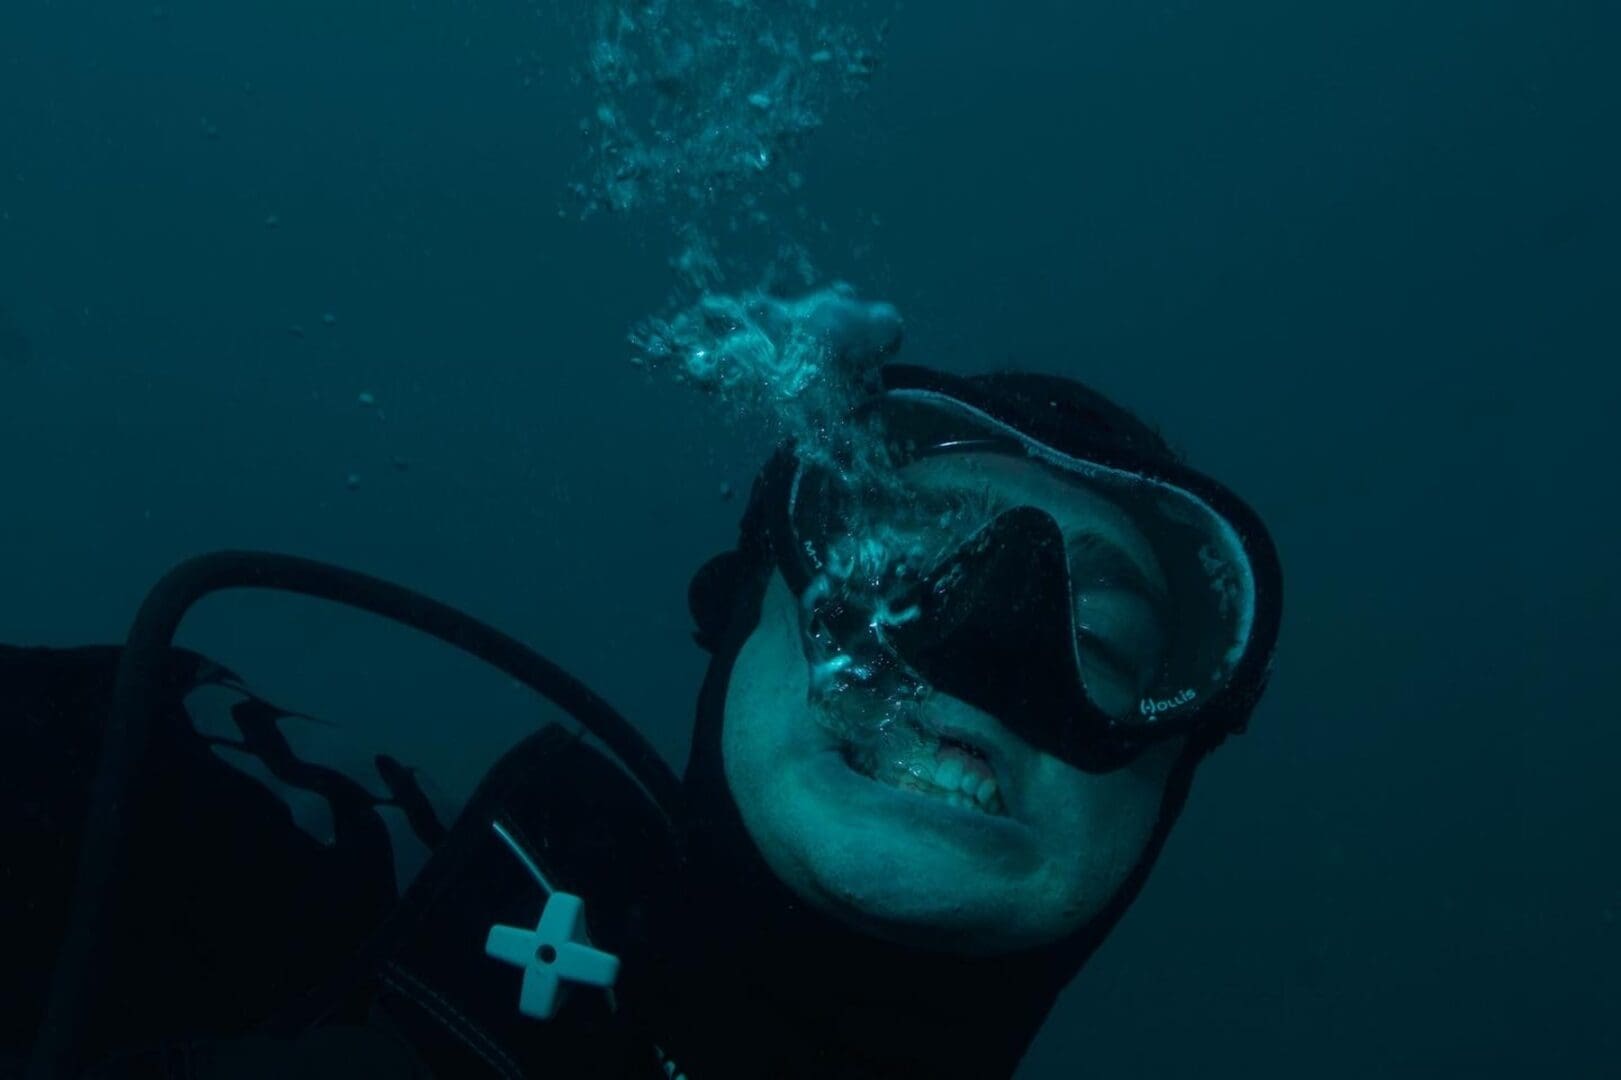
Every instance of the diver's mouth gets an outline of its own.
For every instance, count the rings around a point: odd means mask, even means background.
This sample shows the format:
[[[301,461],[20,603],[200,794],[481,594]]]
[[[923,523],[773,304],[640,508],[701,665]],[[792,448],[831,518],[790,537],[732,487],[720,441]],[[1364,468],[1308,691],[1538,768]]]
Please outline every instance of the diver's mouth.
[[[845,764],[859,774],[880,783],[925,797],[937,799],[955,808],[1002,816],[1007,813],[995,770],[982,750],[962,740],[936,734],[914,726],[915,739],[909,740],[904,748],[845,743],[840,751]]]

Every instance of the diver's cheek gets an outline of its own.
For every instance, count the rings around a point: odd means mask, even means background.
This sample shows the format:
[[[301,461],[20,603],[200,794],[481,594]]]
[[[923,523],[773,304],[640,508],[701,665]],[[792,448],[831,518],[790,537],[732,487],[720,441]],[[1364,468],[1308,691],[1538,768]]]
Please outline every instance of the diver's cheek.
[[[1102,775],[1086,773],[1045,755],[1030,777],[1031,800],[1047,809],[1032,818],[1043,854],[1043,872],[1031,881],[1032,889],[1047,898],[1047,905],[1067,926],[1053,928],[1061,936],[1097,914],[1116,893],[1143,856],[1152,837],[1165,794],[1167,779],[1180,747],[1173,745],[1151,751],[1130,767]]]

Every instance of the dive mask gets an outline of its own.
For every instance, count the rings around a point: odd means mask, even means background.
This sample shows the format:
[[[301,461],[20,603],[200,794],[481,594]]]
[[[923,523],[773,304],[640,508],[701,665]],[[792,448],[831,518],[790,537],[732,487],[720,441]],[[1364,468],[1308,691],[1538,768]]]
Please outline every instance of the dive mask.
[[[1024,741],[1083,770],[1102,773],[1126,765],[1151,744],[1199,730],[1239,731],[1265,683],[1276,634],[1279,573],[1270,540],[1254,513],[1221,486],[1163,456],[1142,455],[1079,430],[1068,447],[1053,446],[950,394],[920,388],[883,392],[855,410],[850,448],[818,459],[789,454],[778,464],[771,539],[779,568],[798,598],[812,693],[858,727],[901,723],[904,711],[937,690],[984,710]]]

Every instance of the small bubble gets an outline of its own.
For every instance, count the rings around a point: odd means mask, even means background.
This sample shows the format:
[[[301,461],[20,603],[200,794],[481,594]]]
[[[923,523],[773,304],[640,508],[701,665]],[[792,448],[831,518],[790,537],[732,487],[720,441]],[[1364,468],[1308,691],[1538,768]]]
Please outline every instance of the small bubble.
[[[359,405],[366,408],[370,408],[375,406],[377,402],[374,394],[368,391],[363,391],[358,396],[357,401]]]
[[[335,314],[328,312],[322,315],[322,321],[325,326],[330,327],[336,326],[338,320]]]
[[[361,476],[357,473],[352,472],[347,475],[345,483],[346,488],[351,491],[355,491],[359,489],[361,485]]]

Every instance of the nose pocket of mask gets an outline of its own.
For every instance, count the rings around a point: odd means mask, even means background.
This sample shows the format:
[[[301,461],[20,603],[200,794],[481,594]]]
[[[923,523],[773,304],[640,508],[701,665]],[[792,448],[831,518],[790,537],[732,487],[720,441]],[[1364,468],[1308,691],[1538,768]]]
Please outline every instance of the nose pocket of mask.
[[[1064,536],[1052,515],[1027,505],[1004,512],[980,530],[908,592],[900,608],[915,609],[916,615],[889,628],[886,634],[899,655],[931,685],[998,718],[1035,745],[1061,752],[1078,717],[1073,705],[1085,697],[1076,665],[1074,617]]]

